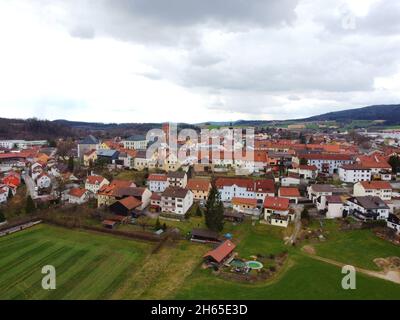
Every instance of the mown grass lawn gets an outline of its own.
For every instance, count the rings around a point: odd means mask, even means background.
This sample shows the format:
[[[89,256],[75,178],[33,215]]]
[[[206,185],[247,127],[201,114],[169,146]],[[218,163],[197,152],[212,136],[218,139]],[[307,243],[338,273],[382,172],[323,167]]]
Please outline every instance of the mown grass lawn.
[[[139,267],[152,248],[151,244],[98,234],[71,230],[45,225],[40,225],[35,227],[0,239],[0,299],[106,299],[112,296],[125,280],[130,275]],[[42,289],[41,284],[42,275],[41,268],[45,265],[52,265],[56,268],[57,282],[57,289],[48,291]]]
[[[341,282],[343,275],[338,267],[315,260],[300,254],[292,254],[287,263],[286,267],[277,278],[268,283],[254,284],[244,284],[227,281],[214,276],[209,270],[204,270],[198,269],[187,279],[182,287],[173,298],[178,299],[225,299],[229,300],[238,299],[277,299],[281,300],[290,299],[400,299],[400,285],[383,280],[369,277],[362,274],[358,273],[356,277],[356,290],[344,290],[341,286]]]
[[[345,231],[339,230],[340,222],[334,220],[329,221],[325,221],[323,225],[323,229],[328,232],[326,241],[312,244],[316,250],[316,254],[323,257],[332,259],[337,261],[372,270],[379,270],[378,266],[372,261],[376,258],[385,258],[393,256],[400,256],[400,247],[379,238],[374,234],[372,230],[359,230]]]

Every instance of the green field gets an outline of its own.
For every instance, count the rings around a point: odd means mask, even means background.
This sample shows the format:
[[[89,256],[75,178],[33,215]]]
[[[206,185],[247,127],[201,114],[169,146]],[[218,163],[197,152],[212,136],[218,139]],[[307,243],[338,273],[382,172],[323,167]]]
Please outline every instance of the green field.
[[[196,270],[187,280],[184,285],[174,298],[179,299],[298,299],[400,299],[400,285],[395,284],[387,281],[369,277],[362,274],[357,274],[356,282],[357,290],[343,290],[341,287],[341,280],[343,276],[340,268],[321,262],[312,259],[302,255],[292,255],[284,273],[275,280],[267,284],[241,284],[230,282],[215,277],[207,270]]]
[[[216,276],[209,270],[202,270],[201,265],[202,257],[211,247],[184,241],[175,242],[169,240],[158,253],[152,253],[154,244],[146,243],[109,235],[66,229],[43,224],[12,235],[0,238],[0,299],[400,299],[400,285],[357,273],[357,289],[348,291],[341,289],[341,280],[343,276],[340,268],[311,258],[298,247],[289,247],[284,244],[283,237],[289,233],[287,229],[258,224],[253,225],[249,222],[238,225],[226,224],[224,232],[232,232],[235,241],[238,245],[236,250],[243,259],[257,254],[268,255],[289,251],[289,257],[281,271],[271,281],[254,284],[245,284],[224,280]],[[369,230],[340,232],[335,222],[328,222],[325,227],[329,230],[327,241],[313,244],[318,254],[342,262],[371,269],[377,268],[372,261],[376,257],[400,255],[399,248],[377,238]],[[47,291],[41,288],[41,267],[47,264],[55,265],[57,274],[57,290]]]
[[[28,230],[0,238],[0,299],[108,299],[114,292],[137,267],[152,248],[149,244],[90,233],[75,231],[43,225]],[[48,264],[53,265],[56,269],[58,289],[48,291],[41,289],[41,267]]]
[[[327,231],[327,241],[318,243],[313,245],[316,250],[316,253],[320,256],[371,270],[380,270],[373,261],[376,258],[385,258],[395,256],[400,256],[400,247],[390,243],[375,236],[371,230],[361,230],[343,231],[339,230],[339,222],[334,220],[324,222],[324,230]]]

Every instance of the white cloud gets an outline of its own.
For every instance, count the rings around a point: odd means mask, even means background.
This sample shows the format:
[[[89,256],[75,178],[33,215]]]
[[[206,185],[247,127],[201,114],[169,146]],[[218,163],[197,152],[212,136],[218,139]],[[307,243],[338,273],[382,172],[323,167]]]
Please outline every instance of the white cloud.
[[[220,1],[203,2],[174,0],[166,7],[164,1],[137,0],[133,1],[56,1],[42,0],[33,1],[0,2],[0,37],[2,44],[0,59],[0,116],[25,118],[35,116],[43,118],[109,122],[214,121],[244,119],[273,119],[298,118],[335,110],[366,105],[398,102],[400,98],[399,81],[400,23],[393,20],[400,7],[396,2],[380,0],[348,0],[254,1],[243,7],[241,1],[235,1],[229,9]],[[347,16],[354,17],[354,26],[347,29],[343,23]],[[388,22],[382,17],[384,12],[388,13]]]

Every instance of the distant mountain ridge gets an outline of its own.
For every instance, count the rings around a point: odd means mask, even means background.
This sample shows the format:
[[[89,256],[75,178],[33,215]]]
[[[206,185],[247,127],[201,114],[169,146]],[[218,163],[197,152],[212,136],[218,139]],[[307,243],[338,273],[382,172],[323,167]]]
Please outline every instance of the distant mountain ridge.
[[[73,138],[82,137],[88,134],[93,134],[102,138],[108,138],[118,136],[122,137],[137,134],[144,134],[149,130],[155,128],[161,128],[161,123],[99,123],[79,121],[57,120],[51,121],[47,120],[29,119],[12,119],[0,118],[0,139],[51,139],[71,137]],[[377,105],[354,109],[343,110],[300,119],[268,121],[262,120],[241,120],[229,122],[207,122],[196,124],[191,124],[179,123],[178,128],[187,128],[198,129],[204,126],[260,126],[268,126],[276,124],[286,124],[319,121],[334,121],[344,123],[348,123],[354,120],[365,120],[370,121],[383,120],[385,126],[400,125],[400,104],[394,105]]]
[[[305,121],[336,121],[363,120],[367,120],[371,121],[378,120],[385,120],[385,124],[389,125],[394,124],[400,124],[400,104],[395,105],[376,105],[370,106],[354,109],[349,109],[340,111],[332,112],[303,119],[300,120]]]

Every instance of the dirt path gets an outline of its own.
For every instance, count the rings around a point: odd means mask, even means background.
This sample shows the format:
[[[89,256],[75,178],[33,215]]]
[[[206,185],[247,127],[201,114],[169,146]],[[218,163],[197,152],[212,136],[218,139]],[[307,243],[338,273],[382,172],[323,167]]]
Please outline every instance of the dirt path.
[[[357,267],[355,267],[356,271],[373,277],[378,278],[400,284],[400,271],[374,271],[361,268]],[[311,253],[310,252],[309,248],[303,248],[303,253],[307,255],[308,257],[327,263],[340,267],[342,267],[346,265],[347,264],[343,263],[333,260],[326,258],[321,257]]]
[[[293,233],[285,242],[286,245],[290,245],[296,242],[297,237],[299,233],[301,230],[302,225],[301,222],[301,211],[303,207],[300,207],[296,209],[296,212],[294,222],[295,225]]]

